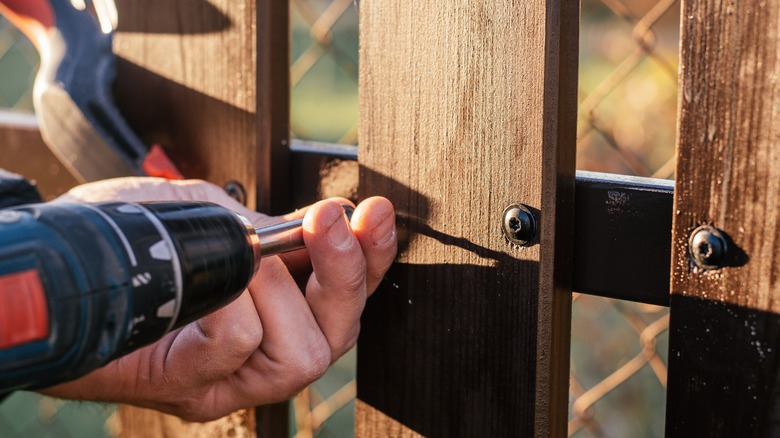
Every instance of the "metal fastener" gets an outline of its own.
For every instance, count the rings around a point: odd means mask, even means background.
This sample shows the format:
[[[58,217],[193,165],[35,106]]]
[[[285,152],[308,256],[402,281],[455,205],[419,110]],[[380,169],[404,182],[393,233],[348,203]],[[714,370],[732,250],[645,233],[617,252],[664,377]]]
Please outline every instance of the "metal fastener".
[[[535,236],[536,228],[536,221],[533,214],[527,206],[520,204],[512,204],[503,209],[502,230],[504,235],[510,243],[520,246],[525,246],[529,245]]]
[[[692,233],[689,239],[689,254],[695,265],[700,268],[706,270],[715,270],[723,267],[724,262],[728,248],[726,239],[721,231],[709,225],[704,225],[695,229]]]
[[[246,192],[242,184],[234,180],[232,180],[227,182],[223,188],[227,194],[243,205],[246,205],[247,195],[246,197]]]

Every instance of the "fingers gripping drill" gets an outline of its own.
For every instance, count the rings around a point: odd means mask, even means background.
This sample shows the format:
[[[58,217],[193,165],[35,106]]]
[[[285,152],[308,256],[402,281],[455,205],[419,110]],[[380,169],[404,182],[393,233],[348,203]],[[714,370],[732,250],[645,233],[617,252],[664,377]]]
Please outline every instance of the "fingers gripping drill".
[[[44,387],[79,377],[118,357],[157,340],[167,333],[225,305],[242,293],[254,274],[262,257],[303,248],[301,220],[256,230],[247,219],[214,203],[166,202],[161,203],[39,204],[0,211],[0,393],[18,389]]]

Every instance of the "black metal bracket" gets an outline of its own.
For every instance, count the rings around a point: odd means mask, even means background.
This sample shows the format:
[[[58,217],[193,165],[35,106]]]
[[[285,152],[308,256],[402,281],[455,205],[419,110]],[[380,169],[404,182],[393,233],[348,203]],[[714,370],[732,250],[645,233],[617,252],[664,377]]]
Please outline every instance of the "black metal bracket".
[[[620,175],[578,171],[576,177],[575,200],[574,288],[578,292],[638,302],[669,306],[674,181],[668,180],[634,177]]]
[[[631,301],[667,306],[669,302],[674,181],[581,171],[577,171],[575,193],[574,290],[583,293]],[[357,147],[352,146],[294,140],[291,145],[293,163],[309,158],[358,160]]]

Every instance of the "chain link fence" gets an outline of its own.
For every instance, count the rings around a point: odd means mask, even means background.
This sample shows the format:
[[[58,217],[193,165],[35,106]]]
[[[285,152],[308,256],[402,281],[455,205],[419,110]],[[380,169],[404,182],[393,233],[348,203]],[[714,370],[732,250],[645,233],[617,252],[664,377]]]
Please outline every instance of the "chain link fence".
[[[112,436],[116,436],[118,424],[116,420],[115,405],[60,400],[28,392],[17,392],[4,402],[0,408],[0,437],[73,438]]]
[[[679,37],[679,1],[673,0],[585,0],[582,7],[577,164],[578,169],[667,178],[673,177],[676,121],[677,73]],[[569,435],[576,437],[664,436],[669,314],[667,308],[575,294],[573,306],[570,390]]]
[[[356,145],[358,132],[358,13],[359,3],[355,0],[291,0],[292,27],[291,104],[291,135],[295,138]],[[336,363],[323,378],[305,390],[291,402],[292,434],[297,438],[350,436],[354,434],[354,415],[356,354],[354,348]]]
[[[292,136],[297,138],[346,144],[356,144],[358,129],[358,17],[356,0],[291,0],[292,22],[292,62],[291,69],[292,103],[291,118]]]
[[[583,0],[582,7],[578,136],[578,169],[667,178],[673,177],[679,25],[679,5],[677,0]],[[668,312],[666,308],[575,294],[573,308],[569,435],[579,437],[663,436],[668,338]],[[294,137],[355,145],[358,131],[358,1],[354,0],[292,0],[291,124]],[[27,393],[18,393],[0,406],[0,436],[74,437],[115,435],[114,407],[98,404],[65,402]],[[351,352],[334,365],[325,377],[303,392],[290,404],[295,437],[341,437],[353,434],[355,383],[355,351]],[[31,111],[31,73],[39,63],[31,44],[0,18],[0,107]]]

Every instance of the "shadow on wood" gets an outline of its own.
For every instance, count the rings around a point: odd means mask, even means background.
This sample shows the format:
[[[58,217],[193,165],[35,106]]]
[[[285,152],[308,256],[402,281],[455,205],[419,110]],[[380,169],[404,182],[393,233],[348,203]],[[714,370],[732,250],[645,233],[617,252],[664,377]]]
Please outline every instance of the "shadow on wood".
[[[413,235],[418,233],[441,239],[442,237],[432,230],[427,223],[431,213],[430,201],[427,197],[405,185],[401,183],[394,178],[373,170],[361,165],[359,171],[361,184],[359,190],[361,200],[379,194],[388,198],[393,204],[395,209],[398,240],[398,254],[399,258],[404,254]],[[365,181],[371,181],[371,192],[366,192],[366,186]]]
[[[360,342],[358,361],[358,398],[424,436],[533,436],[534,391],[535,378],[533,356],[537,321],[511,311],[519,307],[531,309],[536,306],[537,294],[523,294],[520,289],[510,292],[501,284],[505,269],[521,270],[535,275],[537,262],[519,261],[507,255],[498,259],[494,267],[467,265],[417,265],[397,264],[389,272],[376,294],[369,299],[362,321],[361,337],[370,336],[371,342]],[[521,345],[532,352],[521,351]]]
[[[230,18],[206,0],[187,0],[190,8],[199,8],[198,13],[191,15],[198,20],[176,20],[171,17],[178,17],[179,2],[171,1],[147,0],[123,0],[116,3],[118,14],[120,18],[117,30],[121,32],[136,32],[156,34],[199,34],[220,32],[230,28],[233,24]],[[143,14],[143,19],[134,19],[133,14]]]
[[[187,178],[200,178],[223,183],[231,179],[241,180],[234,167],[224,165],[225,160],[241,160],[247,172],[254,171],[247,162],[246,152],[238,142],[242,130],[254,132],[254,114],[175,82],[123,59],[118,59],[117,65],[118,75],[116,94],[117,103],[130,124],[146,144],[161,144],[172,159]],[[140,92],[134,87],[143,83],[144,91]],[[231,168],[231,175],[224,172]]]
[[[413,431],[426,436],[532,436],[534,427],[536,342],[538,294],[524,293],[522,287],[512,284],[512,279],[522,276],[526,284],[540,284],[538,262],[519,259],[510,254],[513,250],[507,243],[504,251],[490,248],[461,235],[457,217],[442,225],[432,224],[433,202],[421,193],[390,177],[361,165],[361,180],[371,180],[372,189],[388,197],[397,208],[399,236],[399,260],[386,275],[378,290],[368,301],[361,323],[362,328],[358,348],[358,399]],[[476,263],[409,263],[407,251],[416,251],[421,241],[431,242],[453,254],[465,251]],[[384,436],[386,422],[365,421],[358,425],[365,436]],[[363,198],[374,195],[361,189]]]
[[[667,434],[676,436],[765,436],[755,431],[777,430],[780,421],[780,407],[777,403],[777,395],[780,390],[778,367],[780,344],[780,315],[723,302],[673,294],[671,298],[671,318],[669,364],[669,388],[676,390],[676,396],[667,399]]]

